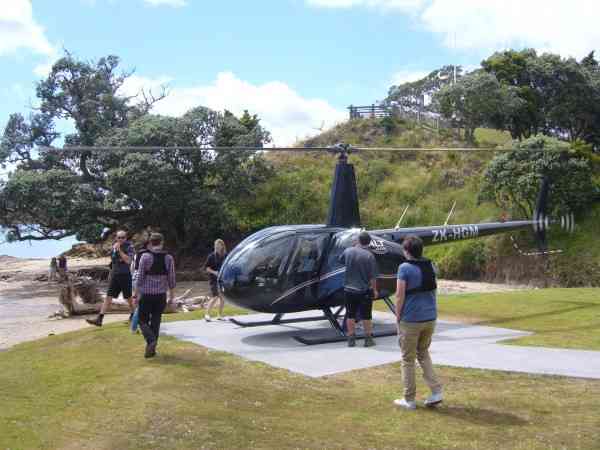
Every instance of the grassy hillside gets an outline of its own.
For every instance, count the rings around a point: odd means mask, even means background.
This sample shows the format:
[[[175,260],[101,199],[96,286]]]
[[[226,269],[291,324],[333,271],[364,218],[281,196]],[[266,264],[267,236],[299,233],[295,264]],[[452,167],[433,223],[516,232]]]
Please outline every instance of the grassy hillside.
[[[454,202],[456,206],[449,223],[473,223],[498,220],[503,212],[491,202],[478,203],[478,194],[483,173],[494,153],[427,152],[417,153],[371,152],[367,154],[353,154],[350,159],[356,170],[362,222],[366,228],[394,227],[406,206],[410,207],[401,225],[406,226],[443,224]],[[564,255],[545,257],[528,257],[519,255],[506,235],[427,248],[427,254],[439,263],[443,277],[525,282],[547,286],[600,286],[600,243],[595,237],[600,217],[600,204],[585,217],[580,218],[576,235],[567,235],[558,230],[549,234],[551,247],[564,249]],[[326,217],[333,171],[336,161],[331,155],[315,154],[277,154],[267,156],[276,169],[276,175],[262,187],[254,202],[240,208],[240,224],[247,231],[278,223],[323,223]],[[397,119],[391,127],[388,119],[362,119],[345,122],[305,142],[306,146],[322,146],[342,142],[366,146],[457,147],[466,145],[452,130],[435,130]],[[502,145],[511,140],[509,134],[495,130],[480,129],[475,132],[478,145],[488,147]],[[534,249],[529,232],[513,235],[524,251]]]

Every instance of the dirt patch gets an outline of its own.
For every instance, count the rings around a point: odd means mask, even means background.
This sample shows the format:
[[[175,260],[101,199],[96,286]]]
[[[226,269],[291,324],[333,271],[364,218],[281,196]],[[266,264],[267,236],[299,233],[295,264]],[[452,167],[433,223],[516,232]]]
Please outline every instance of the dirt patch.
[[[504,292],[527,289],[531,289],[531,287],[523,284],[508,284],[468,281],[448,280],[442,279],[438,281],[438,294],[446,295],[451,294],[474,293],[499,292]]]

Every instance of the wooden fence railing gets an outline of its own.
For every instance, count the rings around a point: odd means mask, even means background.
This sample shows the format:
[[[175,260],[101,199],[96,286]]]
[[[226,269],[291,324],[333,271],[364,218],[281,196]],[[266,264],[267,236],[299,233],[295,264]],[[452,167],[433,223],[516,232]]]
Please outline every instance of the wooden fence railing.
[[[403,118],[412,120],[417,122],[437,129],[442,128],[452,128],[451,122],[431,114],[427,112],[394,106],[373,105],[357,106],[352,105],[348,106],[350,119],[371,118],[381,118],[390,116]]]

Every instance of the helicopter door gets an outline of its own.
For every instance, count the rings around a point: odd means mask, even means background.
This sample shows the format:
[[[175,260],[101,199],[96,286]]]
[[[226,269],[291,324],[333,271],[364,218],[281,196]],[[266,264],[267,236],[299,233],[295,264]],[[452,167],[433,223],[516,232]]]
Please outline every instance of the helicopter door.
[[[288,268],[288,287],[290,288],[306,284],[305,287],[297,291],[296,297],[301,297],[308,300],[309,298],[314,297],[318,283],[319,270],[321,261],[326,244],[330,237],[328,233],[308,233],[304,234],[298,234],[297,244]]]

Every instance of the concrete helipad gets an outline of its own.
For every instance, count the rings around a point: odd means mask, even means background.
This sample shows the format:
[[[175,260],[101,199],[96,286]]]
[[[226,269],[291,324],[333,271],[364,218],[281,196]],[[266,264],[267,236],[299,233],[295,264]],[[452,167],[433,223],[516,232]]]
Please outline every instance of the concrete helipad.
[[[324,333],[331,328],[326,321],[304,322],[293,324],[243,328],[228,321],[208,321],[199,320],[164,323],[161,331],[165,334],[213,349],[232,353],[250,360],[260,361],[270,365],[313,377],[323,376],[400,361],[400,354],[396,337],[382,337],[377,339],[377,346],[363,349],[361,340],[355,348],[348,348],[344,342],[307,346],[296,341],[293,336],[312,336],[316,333]],[[600,379],[600,352],[503,345],[501,341],[525,336],[531,333],[514,330],[444,321],[439,321],[431,349],[434,364],[460,367],[486,369]],[[394,323],[394,317],[391,313],[373,312],[376,326],[389,326]],[[261,314],[252,314],[238,317],[245,321],[269,320],[273,315]],[[298,317],[306,314],[298,313],[284,318]]]

